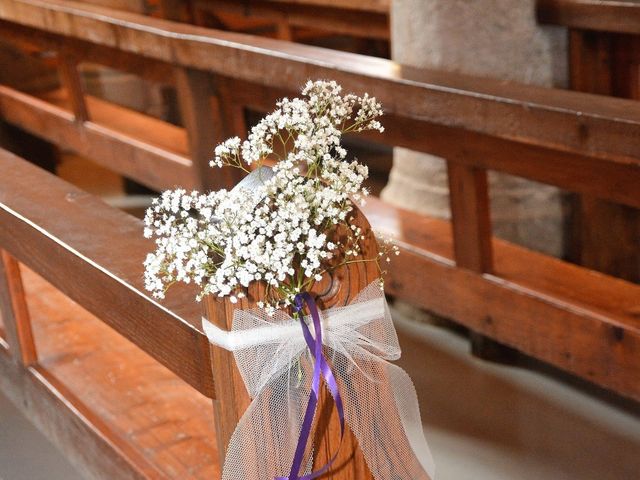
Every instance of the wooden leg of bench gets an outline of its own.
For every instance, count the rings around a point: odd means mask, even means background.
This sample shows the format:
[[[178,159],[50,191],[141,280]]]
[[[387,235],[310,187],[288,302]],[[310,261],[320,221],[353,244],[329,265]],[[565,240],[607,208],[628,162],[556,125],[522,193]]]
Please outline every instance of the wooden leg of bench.
[[[448,168],[455,259],[458,266],[480,273],[490,273],[493,269],[493,256],[491,240],[491,223],[490,219],[487,174],[485,170],[455,163],[449,161]],[[471,354],[483,359],[503,363],[513,363],[517,356],[515,351],[477,332],[470,332]]]
[[[33,364],[38,360],[27,306],[18,262],[5,251],[0,249],[0,310],[4,323],[9,347],[15,360],[25,366]]]

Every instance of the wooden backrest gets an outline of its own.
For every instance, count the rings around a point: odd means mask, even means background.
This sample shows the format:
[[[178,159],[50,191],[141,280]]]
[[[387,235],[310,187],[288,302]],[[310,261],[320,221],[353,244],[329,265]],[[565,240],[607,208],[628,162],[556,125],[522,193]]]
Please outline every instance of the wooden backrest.
[[[391,268],[390,292],[452,318],[476,330],[608,388],[639,400],[637,357],[640,334],[633,285],[496,241],[491,236],[486,171],[496,170],[555,185],[571,191],[639,208],[640,105],[633,101],[402,67],[390,61],[231,33],[215,31],[98,8],[81,7],[69,1],[8,0],[0,6],[0,31],[14,41],[28,40],[81,57],[90,53],[93,60],[175,83],[179,89],[187,130],[174,129],[174,138],[188,139],[193,161],[184,154],[177,158],[148,131],[116,131],[113,121],[83,120],[54,105],[0,86],[0,106],[3,119],[106,163],[116,161],[120,169],[159,187],[173,187],[178,170],[185,177],[210,154],[214,139],[245,132],[242,107],[268,111],[277,97],[298,89],[308,78],[334,78],[348,90],[375,94],[386,106],[385,134],[373,140],[438,155],[447,159],[451,190],[452,226],[373,202],[366,211],[375,226],[394,232],[404,253]],[[120,128],[126,128],[135,117],[119,109]],[[589,285],[589,295],[582,294],[575,277]],[[617,366],[614,376],[603,364]],[[617,303],[601,300],[616,297]]]
[[[255,108],[271,108],[278,95],[295,91],[309,78],[334,78],[348,90],[375,92],[385,106],[387,131],[378,141],[438,155],[455,162],[509,173],[638,207],[633,185],[637,179],[634,166],[638,155],[634,140],[640,120],[640,109],[637,103],[446,73],[405,68],[390,61],[225,32],[218,32],[106,9],[85,7],[63,0],[48,2],[9,0],[0,7],[1,33],[14,43],[23,39],[82,57],[89,54],[93,61],[136,72],[147,77],[185,86],[179,90],[192,121],[185,121],[193,149],[206,143],[202,136],[222,137],[237,130],[232,123],[214,120],[227,117],[223,108],[205,114],[203,95],[225,93],[227,108],[243,105]],[[147,183],[172,184],[159,170],[171,170],[175,178],[189,160],[182,155],[160,162],[158,155],[167,158],[167,147],[158,149],[153,133],[138,133],[144,144],[137,144],[91,122],[80,122],[71,129],[72,117],[8,89],[1,89],[3,118],[41,135],[90,153],[86,144],[99,144],[98,137],[112,149],[121,149],[115,160],[125,164],[145,150],[150,151],[141,160],[163,168],[121,167],[130,174],[148,178]],[[36,112],[42,117],[38,126],[29,114]],[[88,140],[77,142],[79,128]],[[205,115],[212,123],[199,124]],[[614,183],[619,187],[613,190],[605,185]],[[581,175],[575,175],[579,163]]]

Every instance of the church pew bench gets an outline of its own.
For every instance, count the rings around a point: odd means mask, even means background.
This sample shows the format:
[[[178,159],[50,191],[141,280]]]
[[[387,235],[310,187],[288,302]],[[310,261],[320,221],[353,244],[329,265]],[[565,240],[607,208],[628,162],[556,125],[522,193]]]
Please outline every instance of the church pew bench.
[[[175,73],[173,81],[180,90],[186,119],[185,138],[191,158],[209,158],[215,139],[246,131],[241,109],[270,110],[275,99],[296,89],[309,78],[334,78],[348,90],[374,93],[387,108],[386,132],[378,141],[442,156],[448,160],[453,221],[443,223],[372,201],[367,211],[375,227],[393,232],[404,254],[391,267],[389,284],[392,294],[444,315],[468,327],[622,395],[639,400],[637,287],[631,284],[494,240],[491,234],[486,174],[489,169],[512,174],[633,207],[639,207],[640,158],[636,141],[640,136],[640,107],[633,101],[522,85],[446,73],[405,68],[385,60],[206,29],[104,9],[81,7],[70,1],[7,0],[0,8],[0,31],[16,40],[26,37],[79,55],[90,50],[101,62],[150,66],[150,76],[162,71]],[[103,125],[68,113],[64,138],[55,135],[64,122],[55,114],[44,132],[35,112],[46,111],[41,99],[28,98],[2,86],[0,104],[2,116],[9,121],[64,145],[75,144]],[[108,132],[112,143],[143,151],[145,144]],[[140,177],[162,174],[135,167],[135,154],[126,160]],[[169,176],[156,183],[173,186]],[[52,15],[56,22],[44,21]]]
[[[276,26],[276,38],[291,41],[299,38],[299,34],[294,33],[294,29],[308,29],[334,35],[344,35],[361,38],[382,40],[388,42],[390,38],[389,13],[390,7],[388,2],[380,1],[360,0],[352,2],[320,1],[303,1],[255,0],[242,4],[229,0],[190,0],[196,19],[204,13],[223,18],[226,14],[231,16],[232,24],[234,18],[262,21]]]
[[[52,439],[88,478],[219,479],[224,451],[235,426],[250,401],[231,353],[209,345],[200,323],[203,315],[224,329],[230,328],[234,309],[255,306],[244,299],[237,305],[211,297],[197,305],[194,289],[183,286],[171,290],[162,305],[147,296],[141,286],[144,256],[153,248],[153,242],[142,238],[143,222],[108,206],[99,200],[4,150],[0,150],[0,168],[8,173],[0,179],[0,309],[4,327],[0,350],[0,388]],[[315,463],[322,466],[334,452],[339,451],[332,477],[338,480],[372,479],[353,434],[344,437],[332,426],[338,415],[323,408],[330,396],[322,392],[317,430],[324,433],[316,439]],[[379,275],[376,266],[371,264],[345,266],[318,297],[326,306],[344,305]],[[375,248],[374,234],[370,233],[365,249]]]

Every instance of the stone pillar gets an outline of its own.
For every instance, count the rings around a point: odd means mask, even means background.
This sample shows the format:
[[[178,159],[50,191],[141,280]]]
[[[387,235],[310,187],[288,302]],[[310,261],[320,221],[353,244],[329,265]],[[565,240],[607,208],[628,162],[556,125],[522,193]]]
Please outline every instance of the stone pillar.
[[[496,78],[546,86],[565,87],[567,80],[566,31],[560,28],[537,25],[535,17],[535,0],[393,0],[391,20],[392,38],[392,58],[400,64]],[[556,188],[510,176],[492,173],[490,177],[493,228],[494,234],[506,239],[549,254],[560,256],[564,253],[564,228],[563,197]],[[381,195],[385,200],[399,206],[440,218],[449,218],[448,192],[445,162],[441,158],[396,148],[389,183]]]

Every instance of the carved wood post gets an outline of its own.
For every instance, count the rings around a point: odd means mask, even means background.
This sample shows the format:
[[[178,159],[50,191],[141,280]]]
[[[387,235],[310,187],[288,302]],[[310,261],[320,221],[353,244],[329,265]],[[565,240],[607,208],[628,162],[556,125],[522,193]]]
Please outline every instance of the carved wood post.
[[[337,480],[372,480],[373,478],[357,445],[357,441],[347,426],[347,433],[341,445],[338,417],[332,399],[324,386],[318,407],[314,444],[314,465],[323,466],[339,448],[339,454],[330,473],[325,477]],[[216,393],[213,403],[219,450],[222,462],[230,438],[240,418],[249,405],[250,401],[232,353],[211,345],[212,368]],[[335,272],[331,279],[324,280],[314,287],[313,292],[321,309],[347,304],[366,286],[380,276],[376,267],[372,262],[349,265]],[[246,309],[253,307],[262,296],[263,292],[261,285],[252,285],[247,298],[239,300],[235,305],[228,300],[208,297],[203,300],[204,314],[208,320],[217,326],[226,330],[230,330],[234,308]],[[355,211],[356,223],[369,233],[363,244],[363,254],[368,258],[377,254],[378,249],[376,240],[367,221],[361,213]]]

